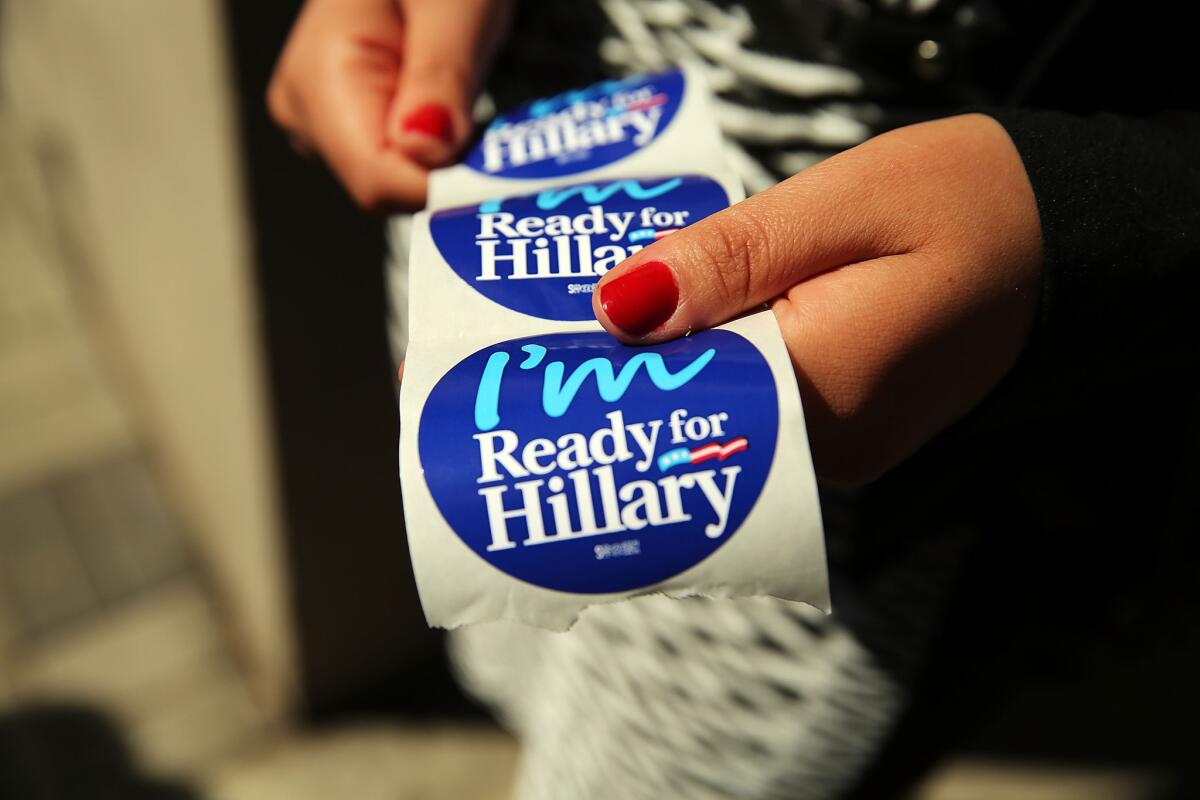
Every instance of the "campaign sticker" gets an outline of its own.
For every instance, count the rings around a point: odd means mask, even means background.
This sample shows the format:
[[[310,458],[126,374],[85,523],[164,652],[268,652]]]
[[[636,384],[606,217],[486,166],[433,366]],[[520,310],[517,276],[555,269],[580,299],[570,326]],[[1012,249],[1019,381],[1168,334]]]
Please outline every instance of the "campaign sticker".
[[[549,189],[536,194],[487,201],[477,205],[436,212],[430,217],[430,233],[440,254],[459,277],[490,300],[516,311],[549,320],[580,321],[594,319],[590,297],[598,281],[608,270],[655,241],[728,206],[731,199],[719,183],[702,176],[691,175],[662,178],[597,182]]]
[[[590,87],[527,103],[494,120],[465,158],[467,166],[483,174],[507,178],[530,179],[573,175],[612,163],[648,145],[664,131],[678,111],[684,95],[685,80],[682,72],[671,72],[604,82]]]
[[[500,342],[466,357],[441,378],[427,398],[419,424],[418,447],[424,478],[436,505],[454,533],[482,559],[515,579],[562,592],[600,594],[648,588],[697,565],[737,533],[763,489],[775,454],[779,415],[775,381],[764,357],[747,339],[730,331],[712,330],[660,345],[629,348],[603,333],[548,334]]]

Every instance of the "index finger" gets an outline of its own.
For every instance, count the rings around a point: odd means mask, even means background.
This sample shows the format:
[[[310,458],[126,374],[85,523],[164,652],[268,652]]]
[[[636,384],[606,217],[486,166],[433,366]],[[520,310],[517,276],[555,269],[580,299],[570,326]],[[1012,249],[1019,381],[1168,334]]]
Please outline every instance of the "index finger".
[[[363,75],[344,68],[334,68],[328,80],[317,83],[306,104],[305,113],[314,144],[328,164],[358,203],[367,209],[417,208],[425,203],[428,170],[389,143],[384,128],[388,108],[394,94],[395,74]]]

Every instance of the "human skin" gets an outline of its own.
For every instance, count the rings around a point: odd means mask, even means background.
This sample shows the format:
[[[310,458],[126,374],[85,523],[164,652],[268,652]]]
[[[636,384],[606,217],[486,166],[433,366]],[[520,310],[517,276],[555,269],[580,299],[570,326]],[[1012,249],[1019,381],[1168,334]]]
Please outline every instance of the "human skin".
[[[470,111],[484,70],[507,27],[510,3],[493,0],[308,0],[297,18],[278,61],[267,90],[267,109],[300,150],[323,158],[358,204],[372,211],[415,209],[424,204],[429,169],[453,162],[472,131]]]
[[[831,158],[760,194],[667,237],[622,263],[601,280],[592,299],[598,320],[619,339],[635,344],[665,341],[770,303],[780,324],[802,395],[817,474],[829,483],[866,483],[901,461],[980,402],[1013,365],[1029,337],[1039,298],[1042,238],[1036,204],[1019,155],[1002,127],[986,115],[966,115],[898,129]],[[267,92],[271,113],[301,147],[322,155],[360,205],[377,211],[422,205],[429,168],[452,162],[471,132],[469,106],[508,17],[508,4],[477,0],[308,0],[291,33]],[[407,125],[432,103],[445,109],[444,125]]]
[[[1034,195],[1019,155],[1004,129],[992,118],[975,113],[897,129],[829,159],[749,199],[656,242],[610,271],[599,283],[592,299],[597,318],[615,337],[632,344],[663,342],[769,304],[777,319],[792,360],[804,404],[816,472],[827,482],[855,485],[877,478],[978,404],[1013,366],[1029,337],[1038,305],[1042,258],[1041,229]]]

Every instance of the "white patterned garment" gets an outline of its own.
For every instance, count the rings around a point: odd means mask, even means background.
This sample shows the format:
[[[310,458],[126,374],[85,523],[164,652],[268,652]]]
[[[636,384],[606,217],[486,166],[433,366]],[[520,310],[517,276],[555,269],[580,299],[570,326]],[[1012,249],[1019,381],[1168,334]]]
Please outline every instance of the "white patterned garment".
[[[491,706],[523,742],[517,800],[831,799],[845,793],[872,760],[906,703],[905,677],[919,660],[954,567],[953,548],[915,546],[889,567],[868,601],[859,599],[852,581],[839,579],[838,538],[852,533],[826,508],[835,613],[828,617],[807,606],[764,598],[735,600],[673,599],[651,596],[589,609],[569,633],[553,633],[513,623],[482,624],[451,633],[450,649],[464,687]],[[601,0],[613,32],[600,44],[600,57],[618,74],[646,72],[685,62],[703,67],[717,95],[716,114],[729,143],[729,157],[750,192],[758,191],[838,150],[866,139],[879,110],[858,98],[865,81],[849,69],[756,52],[747,47],[757,33],[750,14],[740,6],[719,7],[703,0]],[[401,219],[393,228],[395,258],[390,271],[394,308],[404,308],[403,256],[408,224]],[[767,94],[796,101],[794,110],[764,110],[760,100]],[[403,321],[392,321],[398,358],[403,354]],[[885,598],[905,597],[904,614],[895,613]],[[913,3],[906,13],[921,15],[931,3]],[[893,657],[886,667],[877,654],[890,648]]]
[[[513,623],[485,624],[453,633],[450,647],[465,687],[494,706],[523,743],[517,798],[524,800],[571,798],[834,798],[871,758],[903,703],[900,688],[845,628],[807,606],[764,598],[737,600],[672,599],[652,596],[588,610],[569,633],[556,634]]]

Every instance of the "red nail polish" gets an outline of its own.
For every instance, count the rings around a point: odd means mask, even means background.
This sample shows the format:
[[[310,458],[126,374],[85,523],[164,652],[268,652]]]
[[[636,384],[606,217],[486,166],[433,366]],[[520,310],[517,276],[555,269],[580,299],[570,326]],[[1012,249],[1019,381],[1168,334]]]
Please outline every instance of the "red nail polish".
[[[426,103],[416,108],[405,117],[401,126],[404,132],[418,133],[451,143],[453,135],[453,122],[450,112],[445,106],[435,103]]]
[[[610,321],[624,332],[634,336],[642,336],[652,331],[671,317],[678,303],[678,286],[672,270],[663,262],[651,261],[634,267],[603,286],[600,292],[600,304]]]

